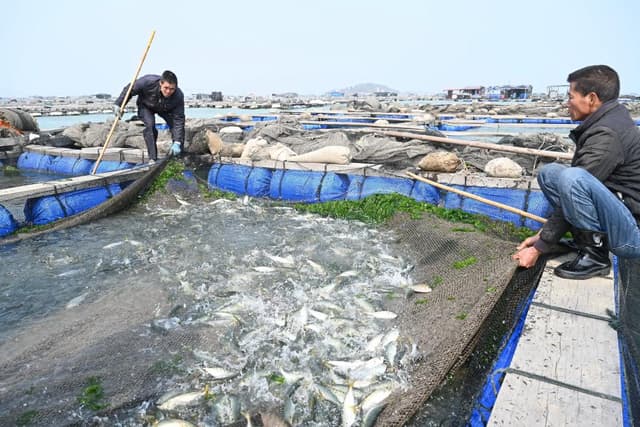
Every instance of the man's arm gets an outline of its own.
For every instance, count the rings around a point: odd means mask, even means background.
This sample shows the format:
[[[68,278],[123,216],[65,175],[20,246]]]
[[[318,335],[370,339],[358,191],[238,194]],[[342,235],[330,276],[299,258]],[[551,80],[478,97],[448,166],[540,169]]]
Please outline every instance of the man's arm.
[[[180,97],[177,104],[175,108],[169,112],[173,119],[173,126],[171,129],[172,138],[174,142],[178,142],[184,145],[185,129],[185,122],[184,99],[182,93],[180,93]]]
[[[144,88],[147,83],[149,76],[142,76],[135,81],[132,89],[124,104],[125,106],[129,101],[133,96],[140,95],[143,91]],[[114,105],[121,106],[129,88],[130,84],[127,84],[122,90],[118,98],[115,100]]]

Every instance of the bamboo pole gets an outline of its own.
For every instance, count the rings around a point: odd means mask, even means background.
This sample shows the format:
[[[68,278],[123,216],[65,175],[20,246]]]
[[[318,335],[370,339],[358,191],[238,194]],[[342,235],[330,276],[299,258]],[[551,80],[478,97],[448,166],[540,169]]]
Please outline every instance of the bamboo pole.
[[[539,222],[545,224],[546,219],[522,210],[488,199],[481,197],[471,193],[448,186],[414,174],[410,172],[406,172],[407,175],[412,178],[426,183],[449,192],[450,192],[499,208]]]
[[[124,111],[126,104],[131,93],[132,89],[141,69],[151,45],[155,35],[155,30],[153,30],[150,37],[142,57],[127,91],[127,92],[120,106],[119,113],[114,120],[109,133],[106,140],[94,165],[91,175],[95,175],[95,174],[107,148],[120,118]]]
[[[457,145],[461,145],[490,150],[533,155],[558,159],[563,159],[570,160],[574,157],[572,153],[556,152],[520,147],[511,146],[477,141],[470,141],[452,138],[447,138],[435,136],[416,134],[407,132],[387,131],[382,131],[381,134],[400,138],[418,139],[421,140]]]

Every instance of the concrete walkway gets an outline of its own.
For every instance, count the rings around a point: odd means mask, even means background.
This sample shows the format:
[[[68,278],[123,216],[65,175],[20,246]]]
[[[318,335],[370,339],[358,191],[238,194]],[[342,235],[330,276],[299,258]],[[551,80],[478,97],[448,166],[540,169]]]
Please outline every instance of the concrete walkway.
[[[523,331],[510,366],[505,377],[488,424],[494,426],[623,426],[622,415],[620,363],[617,332],[609,326],[606,310],[615,311],[613,275],[581,281],[563,279],[553,275],[553,268],[560,263],[576,255],[572,254],[548,262],[528,313]]]

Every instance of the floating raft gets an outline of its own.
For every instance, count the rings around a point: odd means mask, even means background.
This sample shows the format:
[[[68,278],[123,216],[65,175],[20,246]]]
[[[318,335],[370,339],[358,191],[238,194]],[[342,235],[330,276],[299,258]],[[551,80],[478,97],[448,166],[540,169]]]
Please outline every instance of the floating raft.
[[[443,192],[426,183],[414,180],[406,176],[382,171],[380,165],[356,163],[340,165],[269,160],[255,161],[233,158],[225,158],[219,163],[213,164],[208,173],[208,183],[210,187],[232,192],[237,194],[303,203],[312,203],[345,200],[359,200],[374,194],[398,193],[422,202],[489,216],[497,220],[506,221],[535,230],[542,226],[538,222],[504,210],[453,193]],[[428,174],[430,179],[539,216],[546,216],[551,208],[534,180],[522,179],[489,178],[478,175],[446,174]]]
[[[606,310],[615,311],[615,291],[613,275],[582,280],[566,280],[553,275],[553,268],[563,262],[574,257],[575,253],[548,262],[530,304],[496,362],[471,417],[470,426],[524,425],[528,426],[567,425],[622,426],[624,415],[621,366],[617,332],[610,325]]]
[[[135,166],[146,158],[143,150],[134,150],[118,148],[107,149],[95,175],[90,174],[99,155],[100,147],[79,150],[31,145],[26,147],[18,159],[17,164],[18,169],[36,171],[49,174],[70,175],[74,177],[3,189],[0,189],[0,203],[10,201],[26,199],[24,209],[25,220],[28,224],[42,225],[83,212],[100,204],[120,193],[127,185],[146,173],[150,167],[143,165]],[[0,237],[13,233],[21,226],[9,210],[0,204]]]

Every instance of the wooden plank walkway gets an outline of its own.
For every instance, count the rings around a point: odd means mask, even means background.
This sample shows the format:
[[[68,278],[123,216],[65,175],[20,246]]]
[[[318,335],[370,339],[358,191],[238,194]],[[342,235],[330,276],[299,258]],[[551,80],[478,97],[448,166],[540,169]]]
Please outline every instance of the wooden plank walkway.
[[[613,276],[578,281],[559,278],[553,274],[553,268],[576,254],[571,254],[548,262],[526,318],[524,328],[510,366],[507,371],[489,421],[490,426],[622,426],[621,377],[617,332],[609,326],[606,310],[615,311]]]

